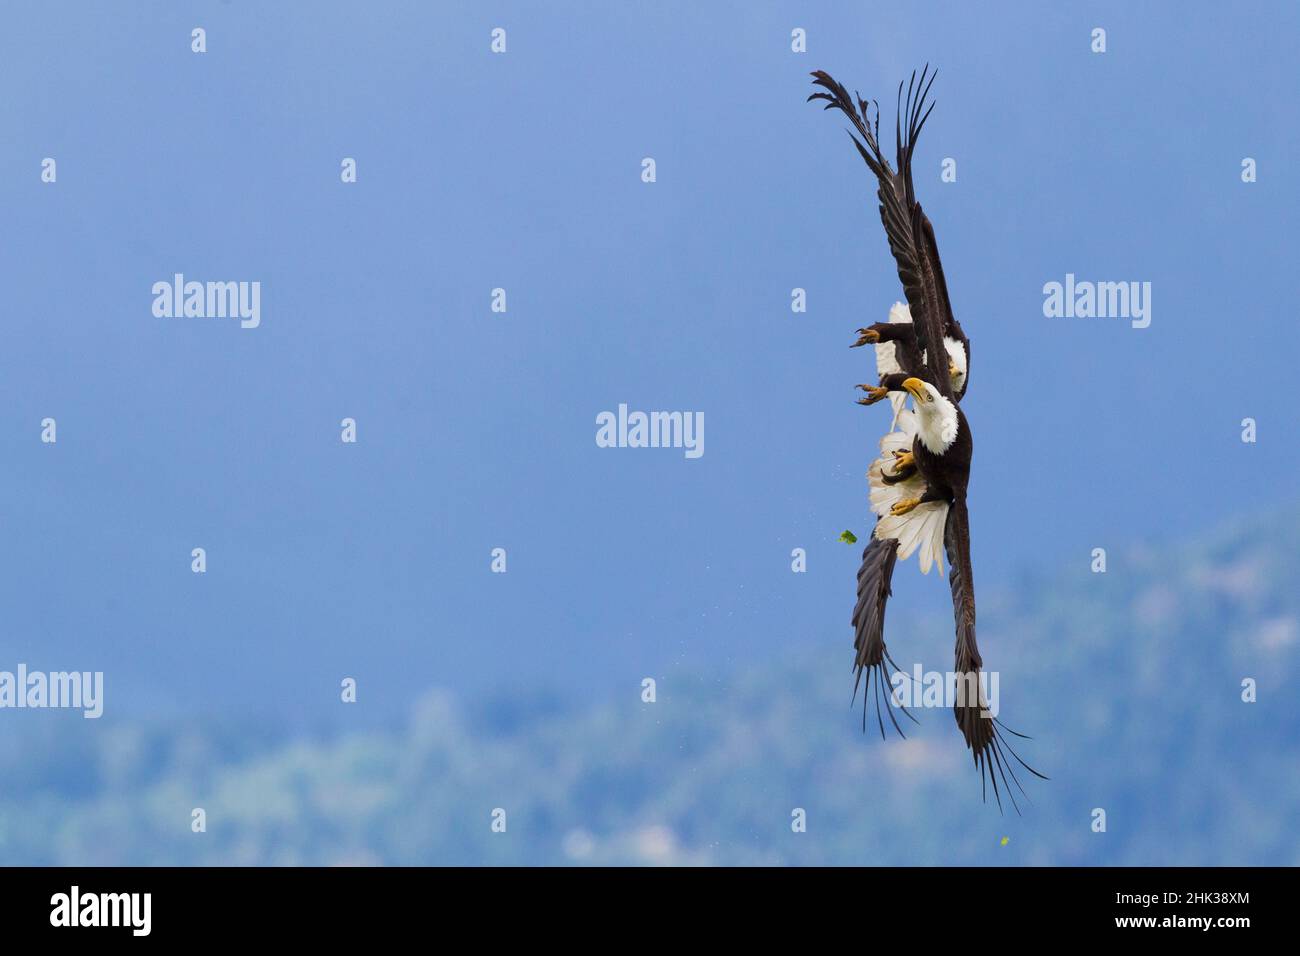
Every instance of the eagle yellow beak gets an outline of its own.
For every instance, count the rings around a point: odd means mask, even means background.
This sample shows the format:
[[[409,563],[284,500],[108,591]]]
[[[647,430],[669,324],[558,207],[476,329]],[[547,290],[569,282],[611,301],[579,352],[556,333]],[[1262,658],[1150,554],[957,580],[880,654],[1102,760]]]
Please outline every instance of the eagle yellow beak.
[[[931,400],[922,380],[912,377],[907,379],[902,383],[902,387],[919,403],[927,403]]]

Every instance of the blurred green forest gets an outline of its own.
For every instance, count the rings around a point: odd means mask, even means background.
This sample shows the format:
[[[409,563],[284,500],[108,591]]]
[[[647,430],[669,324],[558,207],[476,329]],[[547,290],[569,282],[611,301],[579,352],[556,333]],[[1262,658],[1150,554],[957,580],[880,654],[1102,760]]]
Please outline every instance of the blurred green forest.
[[[787,658],[725,673],[662,675],[656,703],[642,703],[639,683],[597,709],[574,711],[547,692],[465,701],[446,689],[430,689],[402,725],[356,735],[338,729],[282,736],[250,718],[223,724],[83,722],[78,712],[7,713],[0,748],[0,862],[7,864],[724,864],[1082,864],[1087,865],[1300,864],[1300,711],[1294,686],[1300,655],[1300,593],[1293,582],[1300,550],[1300,513],[1289,511],[1233,524],[1201,538],[1112,551],[1105,575],[1078,570],[1025,583],[1012,595],[981,597],[981,643],[990,666],[1001,667],[1002,719],[1035,737],[1017,749],[1052,780],[1027,780],[1021,815],[981,801],[979,780],[947,710],[923,710],[907,741],[862,732],[860,704],[850,707],[851,636],[792,635]],[[904,668],[910,663],[896,612],[890,619],[891,647]],[[206,810],[207,832],[190,831],[194,807]],[[1257,681],[1258,702],[1242,702],[1244,678]],[[506,810],[506,832],[491,832],[493,808]],[[807,832],[792,832],[793,809],[806,810]],[[1106,832],[1092,831],[1094,807],[1106,810]],[[941,633],[951,619],[936,614],[925,626]]]

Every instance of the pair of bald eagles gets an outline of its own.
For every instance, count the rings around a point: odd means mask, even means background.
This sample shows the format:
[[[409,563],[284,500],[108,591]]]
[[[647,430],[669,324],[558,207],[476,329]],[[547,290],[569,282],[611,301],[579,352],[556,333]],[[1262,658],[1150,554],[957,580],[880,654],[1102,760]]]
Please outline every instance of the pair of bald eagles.
[[[888,652],[883,636],[885,611],[895,563],[916,553],[922,573],[948,558],[955,625],[956,721],[980,773],[985,794],[990,782],[1000,808],[1003,790],[1015,801],[1009,780],[1022,790],[1011,760],[1040,778],[1012,749],[1002,731],[1018,736],[989,712],[979,677],[983,664],[976,642],[974,586],[971,567],[967,488],[973,445],[970,428],[960,406],[968,385],[970,343],[953,315],[932,225],[916,198],[911,165],[917,139],[934,105],[926,102],[935,75],[926,67],[918,78],[914,72],[904,95],[899,83],[893,168],[879,147],[879,105],[872,127],[867,100],[850,98],[847,90],[823,70],[811,74],[820,90],[809,97],[843,113],[853,125],[848,134],[877,182],[880,215],[908,304],[896,303],[885,322],[860,329],[854,346],[875,345],[879,384],[857,386],[868,393],[858,401],[867,406],[888,398],[893,408],[893,422],[868,473],[870,505],[878,519],[857,577],[857,602],[851,619],[855,634],[855,696],[865,674],[864,709],[874,690],[878,724],[883,738],[882,702],[897,732],[902,733],[893,711],[900,708],[890,694],[900,671]]]

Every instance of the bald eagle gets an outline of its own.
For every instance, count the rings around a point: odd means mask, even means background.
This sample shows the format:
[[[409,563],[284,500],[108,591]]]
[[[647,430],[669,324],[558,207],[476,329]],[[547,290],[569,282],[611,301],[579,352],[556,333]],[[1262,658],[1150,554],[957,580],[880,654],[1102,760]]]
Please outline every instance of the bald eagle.
[[[934,106],[926,101],[935,76],[926,66],[919,78],[913,72],[904,101],[901,81],[896,102],[895,170],[879,149],[879,105],[873,129],[867,100],[850,98],[847,90],[823,70],[812,73],[814,85],[822,89],[808,96],[842,112],[851,121],[850,139],[877,181],[880,216],[907,300],[908,314],[891,313],[890,321],[862,328],[854,345],[892,345],[892,354],[877,347],[880,384],[859,386],[869,393],[860,402],[868,405],[890,396],[895,420],[868,477],[878,521],[858,572],[857,600],[851,620],[855,635],[855,692],[865,674],[864,709],[874,683],[878,723],[884,736],[881,703],[896,668],[883,639],[885,610],[896,560],[918,550],[923,572],[947,556],[955,627],[955,669],[958,685],[954,716],[980,774],[985,798],[990,782],[999,807],[1004,789],[1019,812],[1010,782],[1024,793],[1011,760],[1035,776],[1044,777],[1015,754],[1002,731],[1018,736],[990,713],[978,678],[984,663],[977,647],[967,491],[973,444],[970,426],[959,404],[968,386],[970,343],[953,314],[932,225],[915,196],[911,162],[918,137]],[[895,729],[902,733],[891,706],[888,711]],[[903,408],[909,395],[914,409]]]

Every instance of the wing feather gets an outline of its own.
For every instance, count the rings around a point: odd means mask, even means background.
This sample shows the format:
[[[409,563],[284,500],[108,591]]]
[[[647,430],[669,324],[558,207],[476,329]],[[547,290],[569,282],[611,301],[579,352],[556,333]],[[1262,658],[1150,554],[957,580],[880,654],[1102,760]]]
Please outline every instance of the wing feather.
[[[921,237],[921,260],[924,272],[930,275],[934,286],[934,299],[937,304],[935,312],[941,319],[942,336],[954,338],[966,353],[966,374],[960,393],[955,396],[956,400],[964,397],[969,381],[969,341],[953,314],[942,265],[939,255],[933,227],[928,217],[922,211],[920,215]]]
[[[951,568],[950,577],[956,635],[955,666],[959,688],[953,714],[981,775],[982,790],[986,798],[988,787],[991,783],[999,809],[1004,790],[1018,814],[1019,810],[1011,784],[1025,794],[1009,758],[1013,758],[1022,768],[1042,779],[1047,778],[1023,761],[1010,745],[1002,731],[1009,730],[990,714],[980,683],[982,660],[976,643],[974,590],[970,556],[969,518],[965,499],[959,498],[950,506],[945,529],[945,548]],[[976,700],[971,703],[969,694],[962,695],[963,686],[974,693]]]
[[[878,140],[879,109],[877,104],[875,129],[870,122],[867,102],[859,97],[855,102],[845,87],[824,71],[814,71],[814,84],[827,92],[815,92],[807,99],[826,101],[825,109],[839,109],[854,125],[849,134],[859,154],[878,181],[879,213],[914,322],[918,322],[926,307],[923,295],[920,256],[913,230],[905,177],[894,171],[881,151]],[[899,156],[910,155],[910,150],[899,149]]]
[[[917,260],[921,275],[922,292],[927,308],[921,318],[913,318],[918,345],[924,350],[929,379],[947,399],[956,400],[948,370],[947,350],[943,344],[947,299],[936,254],[932,257],[928,251],[921,251]],[[912,205],[912,223],[914,233],[923,240],[920,246],[924,250],[924,239],[927,232],[932,236],[933,231],[920,203]]]
[[[947,398],[954,399],[942,341],[946,333],[965,344],[965,335],[953,316],[932,226],[916,199],[912,169],[912,162],[917,140],[935,104],[927,99],[937,74],[926,66],[918,77],[914,71],[907,84],[907,96],[903,100],[903,84],[899,83],[895,130],[897,173],[882,154],[878,141],[879,109],[877,104],[875,128],[870,122],[867,101],[850,97],[847,90],[824,71],[813,72],[814,84],[827,91],[811,93],[809,100],[824,100],[826,109],[839,109],[852,123],[856,134],[848,132],[861,157],[878,180],[879,212],[913,318],[919,350],[927,354],[926,376]]]
[[[892,675],[899,670],[887,651],[883,635],[886,605],[891,592],[892,573],[896,562],[898,544],[897,540],[876,538],[874,534],[864,550],[857,582],[857,601],[851,620],[855,636],[855,671],[854,698],[865,674],[866,684],[863,695],[863,730],[866,728],[868,698],[874,696],[878,725],[883,739],[886,733],[881,709],[887,709],[894,730],[904,737],[894,712],[896,708],[915,723],[915,718],[903,707],[895,707],[890,699],[892,691]]]

